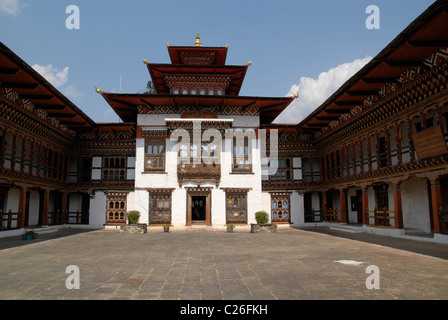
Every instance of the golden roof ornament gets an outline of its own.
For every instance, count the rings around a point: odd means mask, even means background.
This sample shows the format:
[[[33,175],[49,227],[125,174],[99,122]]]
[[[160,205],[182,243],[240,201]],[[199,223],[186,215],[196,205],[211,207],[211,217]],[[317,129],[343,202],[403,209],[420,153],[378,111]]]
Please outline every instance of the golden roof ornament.
[[[197,33],[196,40],[194,46],[197,47],[202,47],[202,45],[200,41],[199,33]]]
[[[294,95],[293,93],[293,98],[296,99],[300,96],[299,93],[299,91],[297,91]]]
[[[102,93],[102,89],[98,89],[100,88],[95,87],[95,91],[98,93]]]

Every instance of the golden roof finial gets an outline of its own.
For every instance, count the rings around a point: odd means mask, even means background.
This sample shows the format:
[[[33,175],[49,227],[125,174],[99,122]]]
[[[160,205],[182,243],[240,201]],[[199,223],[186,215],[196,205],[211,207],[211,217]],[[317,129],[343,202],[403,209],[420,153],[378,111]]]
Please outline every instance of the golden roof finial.
[[[95,91],[98,93],[102,93],[102,89],[98,89],[100,88],[95,87]]]
[[[293,93],[293,98],[296,99],[300,96],[299,93],[299,89],[294,95]]]
[[[196,40],[194,46],[197,47],[202,47],[202,45],[200,41],[199,33],[197,33]]]

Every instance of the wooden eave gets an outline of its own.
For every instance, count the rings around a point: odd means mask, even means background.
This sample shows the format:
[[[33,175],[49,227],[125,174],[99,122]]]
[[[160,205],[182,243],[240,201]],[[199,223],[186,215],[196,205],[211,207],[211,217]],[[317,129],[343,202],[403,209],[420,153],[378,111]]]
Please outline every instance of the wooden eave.
[[[414,21],[374,58],[344,84],[320,106],[296,126],[311,131],[329,126],[330,122],[348,112],[356,105],[363,105],[365,99],[373,95],[377,95],[379,90],[386,84],[393,84],[401,74],[410,68],[423,65],[423,61],[437,51],[448,47],[448,2],[439,0],[432,5]]]
[[[203,108],[219,107],[221,109],[228,107],[241,107],[243,111],[249,108],[257,108],[260,114],[260,123],[265,124],[270,123],[295,99],[291,97],[273,98],[262,97],[222,96],[209,96],[187,95],[156,95],[134,94],[125,94],[102,92],[102,96],[110,105],[118,115],[124,122],[129,122],[134,123],[137,121],[138,107],[140,105],[151,108],[163,106],[167,106],[176,108],[179,106],[191,106],[195,107],[199,110]]]
[[[175,75],[188,74],[206,74],[227,75],[231,75],[231,82],[226,90],[225,95],[237,96],[239,93],[247,71],[248,66],[192,66],[168,64],[157,64],[147,63],[147,67],[151,77],[154,86],[158,94],[169,94],[170,90],[165,82],[164,75],[171,74]]]
[[[83,127],[92,127],[96,123],[91,119],[66,97],[30,66],[26,63],[0,41],[0,86],[12,89],[19,94],[19,98],[31,101],[36,108],[46,110],[48,115],[59,120],[60,123],[72,130],[76,130]]]

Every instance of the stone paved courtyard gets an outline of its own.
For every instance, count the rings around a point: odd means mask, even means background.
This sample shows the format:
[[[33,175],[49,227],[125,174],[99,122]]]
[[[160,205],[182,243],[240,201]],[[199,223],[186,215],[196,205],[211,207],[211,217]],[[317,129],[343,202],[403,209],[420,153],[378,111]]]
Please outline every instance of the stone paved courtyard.
[[[99,299],[223,300],[370,299],[448,299],[448,245],[425,243],[366,234],[330,234],[327,228],[301,229],[279,229],[277,233],[263,234],[254,234],[244,230],[228,233],[224,231],[175,231],[168,233],[152,230],[145,234],[125,234],[107,230],[88,231],[64,229],[57,233],[42,235],[33,241],[23,241],[17,237],[0,239],[0,299],[45,299]],[[66,280],[69,275],[66,271],[68,265],[76,265],[80,272],[80,289],[66,289]],[[366,280],[370,275],[365,269],[371,265],[377,266],[379,271],[379,289],[367,289]]]

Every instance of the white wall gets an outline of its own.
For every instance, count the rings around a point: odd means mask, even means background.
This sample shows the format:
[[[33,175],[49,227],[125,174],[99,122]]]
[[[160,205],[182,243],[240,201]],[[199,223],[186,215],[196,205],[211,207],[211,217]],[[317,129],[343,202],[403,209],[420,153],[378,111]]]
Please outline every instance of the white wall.
[[[401,187],[402,200],[403,218],[403,224],[405,229],[416,229],[427,233],[431,232],[429,212],[429,197],[427,189],[427,180],[424,178],[416,178],[414,177],[406,181],[402,182]]]
[[[40,199],[40,195],[38,191],[30,191],[29,206],[28,224],[29,226],[38,225],[39,221],[39,215]]]
[[[293,226],[299,226],[304,225],[305,218],[304,217],[304,198],[303,194],[299,194],[297,191],[293,191],[290,195],[290,220]]]
[[[106,221],[106,196],[104,192],[102,191],[95,191],[94,197],[90,199],[90,207],[89,226],[95,228],[99,228],[103,227]]]

